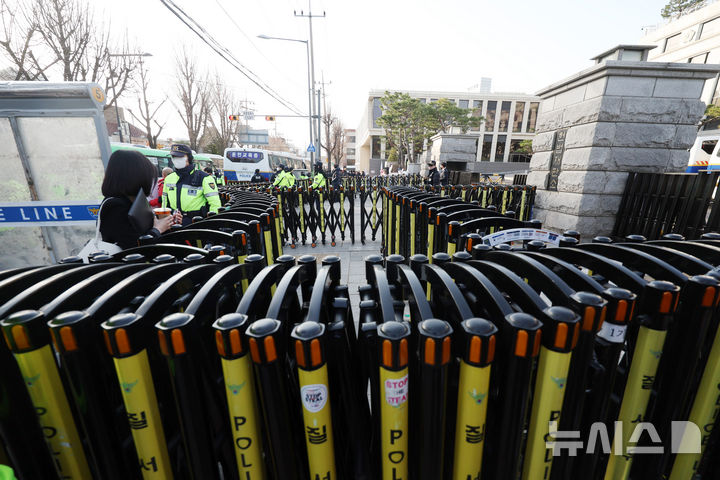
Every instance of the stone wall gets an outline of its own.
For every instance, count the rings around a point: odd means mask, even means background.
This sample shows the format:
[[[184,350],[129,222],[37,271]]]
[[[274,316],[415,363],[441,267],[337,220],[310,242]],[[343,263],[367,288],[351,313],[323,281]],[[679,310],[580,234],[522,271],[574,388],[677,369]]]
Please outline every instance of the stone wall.
[[[720,66],[709,65],[606,61],[539,92],[542,99],[527,183],[538,187],[534,214],[547,228],[557,231],[576,229],[586,238],[600,234],[607,235],[611,232],[624,188],[628,172],[681,172],[686,168],[689,152],[697,133],[696,125],[704,113],[705,104],[699,100],[708,79],[714,77]],[[553,143],[559,130],[566,132],[564,150],[553,153]],[[561,159],[554,171],[554,176],[550,174],[553,155]],[[556,186],[556,191],[548,187],[549,178]]]
[[[438,163],[441,162],[474,162],[476,158],[477,147],[476,143],[479,137],[474,136],[443,134],[439,134],[431,137],[432,145],[430,151],[430,158]]]

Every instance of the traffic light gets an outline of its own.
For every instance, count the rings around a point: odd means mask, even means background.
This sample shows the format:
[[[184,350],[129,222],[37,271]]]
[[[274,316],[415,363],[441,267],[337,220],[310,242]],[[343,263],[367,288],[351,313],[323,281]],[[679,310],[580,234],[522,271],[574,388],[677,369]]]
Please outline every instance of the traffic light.
[[[229,115],[229,119],[232,121],[236,121],[240,119],[240,116],[236,115]]]
[[[268,121],[275,121],[275,116],[265,116],[265,120]]]

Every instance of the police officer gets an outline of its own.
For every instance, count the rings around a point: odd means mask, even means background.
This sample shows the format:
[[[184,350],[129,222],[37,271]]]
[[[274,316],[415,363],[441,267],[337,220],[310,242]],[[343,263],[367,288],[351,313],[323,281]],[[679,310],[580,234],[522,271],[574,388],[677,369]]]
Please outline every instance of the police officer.
[[[322,163],[319,162],[315,164],[315,175],[313,179],[313,183],[311,187],[314,189],[322,188],[326,188],[326,184],[327,184],[325,176],[323,170]]]
[[[186,145],[174,143],[171,147],[172,163],[175,170],[166,177],[163,192],[162,203],[163,207],[169,207],[176,210],[176,220],[185,225],[191,223],[193,217],[199,215],[203,216],[210,212],[218,213],[221,203],[214,177],[200,170],[193,162],[192,150]]]
[[[285,166],[284,171],[285,175],[281,186],[284,187],[290,188],[294,186],[296,181],[296,177],[295,176],[292,172],[294,167],[290,166]]]
[[[340,169],[338,164],[334,164],[333,167],[334,167],[332,173],[331,178],[331,182],[333,189],[337,191],[339,188],[341,184],[342,178],[342,172]]]
[[[225,185],[225,182],[223,177],[219,172],[218,170],[214,170],[213,168],[208,166],[204,170],[204,172],[212,176],[215,180],[215,182],[217,186],[221,186]]]
[[[277,187],[281,187],[281,183],[285,177],[284,165],[280,164],[276,169],[276,173],[273,180],[273,186]]]
[[[431,186],[435,187],[439,185],[439,174],[436,168],[436,161],[431,161],[427,164],[429,168],[428,175],[426,179],[426,183]]]
[[[256,169],[253,176],[251,178],[251,183],[261,183],[265,181],[264,177],[260,174],[260,170]]]

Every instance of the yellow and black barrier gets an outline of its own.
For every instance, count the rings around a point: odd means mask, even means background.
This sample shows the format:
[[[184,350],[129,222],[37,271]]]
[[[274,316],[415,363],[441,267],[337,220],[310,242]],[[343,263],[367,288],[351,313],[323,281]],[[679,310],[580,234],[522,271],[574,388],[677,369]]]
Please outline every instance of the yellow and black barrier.
[[[26,396],[14,395],[13,406],[24,399],[27,408],[16,410],[24,423],[75,431],[77,442],[35,447],[32,455],[17,455],[18,444],[31,445],[45,429],[11,432],[12,419],[0,413],[0,439],[18,478],[53,478],[36,472],[45,465],[87,469],[71,478],[370,478],[714,478],[719,448],[715,429],[718,375],[718,272],[703,270],[718,263],[720,248],[712,238],[690,243],[673,237],[656,242],[580,243],[563,240],[564,248],[537,243],[498,248],[480,242],[480,233],[472,232],[462,237],[454,254],[412,255],[368,256],[365,267],[367,284],[360,287],[359,323],[355,329],[351,293],[344,284],[339,259],[277,256],[271,266],[251,251],[241,260],[224,245],[167,249],[185,258],[161,253],[161,243],[126,255],[122,263],[109,256],[89,265],[72,264],[0,273],[0,311],[9,362],[17,368],[14,381],[9,368],[0,377],[2,392],[21,384]],[[400,225],[425,201],[398,196]],[[445,211],[440,223],[462,209]],[[37,382],[38,367],[49,384]],[[43,385],[43,397],[30,390]],[[678,432],[677,422],[692,422]]]

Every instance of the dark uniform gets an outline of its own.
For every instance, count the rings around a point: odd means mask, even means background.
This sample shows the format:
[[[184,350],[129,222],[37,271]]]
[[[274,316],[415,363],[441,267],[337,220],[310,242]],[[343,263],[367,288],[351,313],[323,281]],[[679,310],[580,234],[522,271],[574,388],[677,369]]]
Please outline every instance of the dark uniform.
[[[440,181],[439,177],[439,173],[435,167],[435,161],[428,162],[429,170],[428,175],[426,179],[426,183],[431,186],[438,186]]]

